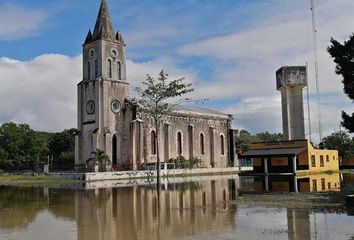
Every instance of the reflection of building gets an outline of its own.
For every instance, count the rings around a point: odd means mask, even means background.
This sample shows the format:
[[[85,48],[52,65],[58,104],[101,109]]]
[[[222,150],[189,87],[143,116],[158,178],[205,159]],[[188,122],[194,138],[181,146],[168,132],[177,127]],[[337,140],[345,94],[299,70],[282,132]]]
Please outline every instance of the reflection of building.
[[[78,95],[78,134],[76,140],[76,152],[75,163],[78,167],[84,165],[92,152],[98,148],[104,151],[110,158],[115,166],[126,169],[137,169],[144,163],[157,162],[157,146],[156,137],[159,137],[159,149],[162,162],[181,155],[187,158],[197,157],[203,160],[206,167],[227,167],[227,159],[233,159],[230,143],[230,131],[232,116],[209,109],[201,108],[188,108],[180,106],[174,108],[172,113],[161,121],[159,132],[156,128],[152,116],[138,108],[137,100],[129,97],[130,84],[126,72],[126,60],[125,56],[126,46],[121,33],[114,31],[106,0],[102,0],[94,31],[89,31],[83,46],[83,80],[77,85]],[[156,136],[157,131],[161,134]]]
[[[289,141],[265,143],[253,143],[250,150],[242,155],[243,158],[253,158],[253,172],[256,173],[305,173],[325,171],[336,171],[339,169],[338,152],[337,150],[327,150],[317,149],[307,140],[292,140],[294,141]]]
[[[229,201],[236,196],[235,180],[215,180],[203,182],[195,182],[173,183],[167,185],[167,190],[162,190],[160,197],[160,204],[155,190],[148,187],[135,187],[103,189],[81,192],[76,192],[76,216],[78,231],[78,240],[131,239],[176,239],[187,234],[195,234],[199,235],[211,233],[215,234],[234,231],[234,211],[230,211]]]
[[[275,175],[253,176],[247,176],[241,177],[241,191],[264,192],[264,191],[279,192],[317,192],[336,191],[340,191],[340,179],[339,174],[317,174],[313,175],[304,176],[284,175]],[[243,182],[242,178],[248,179],[244,187],[242,184]]]
[[[310,214],[310,210],[308,209],[287,209],[287,218],[288,236],[288,240],[310,240],[311,238],[311,233]]]

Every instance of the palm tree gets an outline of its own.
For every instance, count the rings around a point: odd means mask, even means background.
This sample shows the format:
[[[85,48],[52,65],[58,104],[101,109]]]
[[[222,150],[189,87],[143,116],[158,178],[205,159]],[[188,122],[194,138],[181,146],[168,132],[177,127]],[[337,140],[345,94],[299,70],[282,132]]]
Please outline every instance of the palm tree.
[[[91,153],[91,157],[86,161],[88,164],[94,164],[95,166],[99,166],[99,169],[103,171],[107,170],[106,169],[106,164],[109,163],[110,163],[110,159],[108,155],[106,155],[104,151],[100,149],[96,149],[96,151],[92,151]]]

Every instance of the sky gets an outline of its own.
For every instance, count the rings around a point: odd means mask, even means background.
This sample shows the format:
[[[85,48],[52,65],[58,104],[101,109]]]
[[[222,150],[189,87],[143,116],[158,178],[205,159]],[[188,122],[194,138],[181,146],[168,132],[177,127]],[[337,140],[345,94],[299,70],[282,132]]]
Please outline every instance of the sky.
[[[207,98],[210,100],[197,107],[207,107],[234,115],[233,128],[244,129],[252,133],[267,131],[272,132],[282,132],[280,92],[276,90],[275,71],[285,65],[308,65],[312,141],[318,140],[317,98],[315,88],[313,42],[310,0],[219,0],[181,0],[177,1],[159,0],[107,0],[109,6],[114,28],[121,32],[127,44],[126,54],[127,60],[127,78],[131,85],[131,96],[135,95],[134,88],[140,85],[147,74],[156,76],[161,69],[168,73],[171,79],[185,77],[187,81],[192,83],[195,90],[192,95],[193,99]],[[76,127],[77,95],[76,85],[82,80],[82,44],[89,29],[93,29],[101,0],[0,0],[0,91],[0,124],[6,122],[29,123],[35,130],[56,131]],[[334,73],[335,65],[326,50],[332,37],[342,42],[348,39],[354,30],[354,0],[314,0],[317,32],[319,78],[321,95],[321,117],[324,136],[339,130],[341,111],[353,112],[354,106],[351,100],[344,94],[341,78]],[[308,138],[309,131],[307,111],[305,111],[306,134]],[[303,107],[307,110],[306,96]]]

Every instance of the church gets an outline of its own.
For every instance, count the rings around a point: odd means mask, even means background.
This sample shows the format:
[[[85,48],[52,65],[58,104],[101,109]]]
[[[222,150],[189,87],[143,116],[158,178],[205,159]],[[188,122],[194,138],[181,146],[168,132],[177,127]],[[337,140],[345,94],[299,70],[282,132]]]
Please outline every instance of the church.
[[[137,102],[129,95],[130,89],[130,83],[126,71],[126,44],[121,33],[114,31],[108,7],[106,0],[102,0],[95,26],[93,32],[89,31],[83,45],[83,80],[77,84],[78,104],[78,130],[75,140],[75,165],[77,169],[85,165],[92,151],[102,149],[111,160],[106,170],[116,169],[137,170],[144,164],[157,162],[156,130],[153,118],[147,113],[138,109]],[[168,116],[164,116],[160,123],[159,136],[159,155],[162,163],[182,155],[188,160],[195,156],[202,160],[204,166],[211,168],[216,167],[221,168],[233,165],[234,153],[232,123],[232,115],[223,113],[207,108],[196,108],[177,106]]]

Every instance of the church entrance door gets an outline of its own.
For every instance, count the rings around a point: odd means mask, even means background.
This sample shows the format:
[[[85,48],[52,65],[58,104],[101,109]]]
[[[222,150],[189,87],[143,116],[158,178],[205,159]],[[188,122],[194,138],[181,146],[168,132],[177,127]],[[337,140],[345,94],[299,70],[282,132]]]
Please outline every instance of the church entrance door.
[[[114,134],[112,141],[112,165],[115,166],[117,165],[117,138]]]

